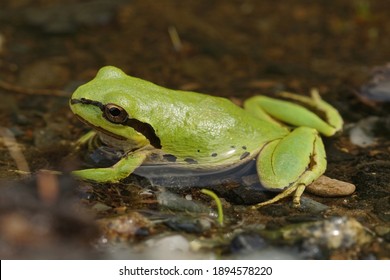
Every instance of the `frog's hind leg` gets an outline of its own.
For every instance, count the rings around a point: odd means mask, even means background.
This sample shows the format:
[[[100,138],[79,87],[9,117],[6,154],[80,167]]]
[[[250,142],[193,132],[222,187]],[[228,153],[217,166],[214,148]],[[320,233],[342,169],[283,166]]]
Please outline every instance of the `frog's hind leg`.
[[[293,194],[293,203],[295,207],[300,207],[300,198],[306,186],[310,184],[325,172],[326,166],[326,159],[324,147],[321,139],[315,129],[304,127],[299,127],[294,130],[284,138],[273,141],[264,146],[257,159],[257,171],[261,183],[266,189],[278,191],[283,191],[272,199],[253,206],[253,208],[257,208],[274,203]]]
[[[315,129],[324,135],[331,136],[341,129],[343,124],[343,121],[337,110],[329,104],[322,100],[317,91],[313,91],[311,97],[304,96],[285,92],[281,93],[280,96],[299,103],[299,104],[283,100],[276,99],[264,96],[255,96],[245,101],[244,106],[245,110],[258,118],[275,123],[278,121],[295,126],[303,126],[310,127]],[[316,114],[315,112],[319,112],[323,119]],[[314,112],[310,110],[312,108]]]
[[[326,123],[333,128],[335,132],[340,131],[343,125],[343,120],[337,109],[322,99],[317,89],[314,88],[310,90],[311,96],[309,97],[304,96],[288,92],[283,92],[279,93],[279,96],[298,102],[307,107],[312,108],[316,111],[321,112],[324,116]],[[330,133],[333,134],[333,132]],[[331,135],[326,135],[329,136]]]

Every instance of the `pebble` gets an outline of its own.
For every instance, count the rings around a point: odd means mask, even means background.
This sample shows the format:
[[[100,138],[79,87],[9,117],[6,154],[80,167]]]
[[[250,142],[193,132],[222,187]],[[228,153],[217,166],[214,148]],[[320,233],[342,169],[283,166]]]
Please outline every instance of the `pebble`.
[[[341,181],[336,179],[332,179],[326,176],[322,175],[313,183],[306,187],[306,190],[310,193],[323,197],[339,197],[351,195],[356,189],[355,185],[347,182]]]
[[[230,249],[233,253],[242,252],[250,252],[264,249],[268,245],[265,239],[260,236],[260,235],[253,233],[244,233],[246,232],[239,234],[233,238],[230,245]]]
[[[98,226],[100,227],[101,231],[105,236],[108,240],[115,241],[122,241],[127,242],[131,240],[135,239],[139,237],[144,237],[149,235],[149,229],[153,226],[150,220],[141,214],[135,211],[126,214],[113,217],[106,218],[102,218],[97,221]]]
[[[324,211],[329,208],[328,206],[311,199],[307,197],[301,197],[301,209],[307,211],[305,212],[314,213],[320,213]],[[312,217],[314,220],[318,219],[318,217]]]
[[[103,203],[99,202],[98,202],[92,206],[92,209],[96,211],[96,212],[100,212],[107,211],[113,208]]]
[[[164,190],[160,191],[162,192],[157,193],[157,200],[160,206],[172,210],[189,212],[190,213],[208,213],[213,212],[210,208],[209,206],[205,205],[198,201],[193,200],[189,200],[171,192]]]
[[[175,231],[181,231],[189,233],[198,233],[198,234],[202,233],[211,228],[211,222],[209,219],[202,217],[195,218],[195,217],[187,215],[178,215],[180,216],[175,215],[174,217],[168,218],[164,222],[164,224],[168,226],[170,228]]]
[[[360,147],[366,147],[372,145],[376,143],[376,138],[374,134],[374,130],[379,121],[379,117],[371,116],[361,120],[351,128],[350,133],[350,139],[351,143]]]
[[[175,235],[167,235],[169,236],[163,235],[154,237],[146,241],[141,247],[142,249],[132,258],[136,257],[138,259],[165,259],[178,260],[182,259],[186,260],[193,259],[216,259],[214,253],[210,253],[197,251],[192,250],[190,241],[184,236],[179,234]]]
[[[382,66],[376,67],[372,70],[371,77],[370,81],[369,81],[361,87],[360,93],[365,97],[371,100],[386,102],[390,101],[390,63],[386,63],[388,64]]]
[[[266,235],[280,242],[284,242],[287,244],[300,244],[301,242],[305,242],[306,249],[311,246],[328,250],[348,248],[355,246],[362,246],[362,245],[372,241],[372,234],[361,224],[355,219],[344,216],[338,217],[336,215],[325,220],[319,221],[293,224],[287,225],[281,228],[274,230],[272,230]]]

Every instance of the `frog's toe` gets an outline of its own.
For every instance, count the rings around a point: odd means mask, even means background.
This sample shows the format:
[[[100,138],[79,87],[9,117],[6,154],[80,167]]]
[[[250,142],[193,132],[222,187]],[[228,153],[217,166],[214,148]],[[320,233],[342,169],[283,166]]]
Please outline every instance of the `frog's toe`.
[[[261,207],[273,204],[287,197],[288,197],[293,194],[292,193],[296,192],[298,185],[297,186],[293,186],[288,188],[271,199],[257,204],[252,206],[252,209],[257,209]],[[300,196],[296,198],[294,194],[293,205],[293,206],[299,208],[300,206]]]

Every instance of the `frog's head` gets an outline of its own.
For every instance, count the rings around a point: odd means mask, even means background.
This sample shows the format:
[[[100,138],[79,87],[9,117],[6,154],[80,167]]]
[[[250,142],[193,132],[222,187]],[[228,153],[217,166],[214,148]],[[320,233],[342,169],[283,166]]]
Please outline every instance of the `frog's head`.
[[[128,76],[119,69],[111,66],[106,66],[99,70],[95,78],[91,81],[81,86],[74,92],[70,101],[70,107],[74,114],[80,118],[81,120],[106,136],[115,138],[116,140],[125,141],[133,148],[139,148],[151,144],[156,147],[161,147],[160,142],[151,125],[137,117],[140,113],[139,107],[142,107],[143,99],[138,97],[144,93],[138,90],[145,87],[145,81]]]

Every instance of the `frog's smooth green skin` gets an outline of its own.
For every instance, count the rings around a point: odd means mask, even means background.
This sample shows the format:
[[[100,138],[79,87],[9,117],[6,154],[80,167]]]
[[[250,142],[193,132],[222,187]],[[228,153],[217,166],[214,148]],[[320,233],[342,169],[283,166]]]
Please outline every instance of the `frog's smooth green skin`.
[[[80,178],[100,182],[116,182],[130,175],[139,166],[154,162],[182,168],[202,171],[219,170],[243,164],[253,159],[257,159],[257,170],[260,182],[265,188],[281,192],[273,199],[254,206],[258,207],[272,203],[294,193],[294,205],[299,206],[300,198],[306,186],[323,174],[326,168],[326,157],[324,147],[318,132],[330,136],[342,128],[342,120],[336,109],[323,101],[315,91],[310,98],[283,92],[284,96],[322,112],[327,119],[322,121],[317,115],[297,104],[262,96],[255,96],[246,101],[243,108],[237,106],[227,99],[198,93],[167,89],[146,81],[127,75],[115,67],[107,66],[100,70],[95,78],[75,91],[70,101],[71,110],[83,121],[96,130],[104,143],[125,151],[125,155],[113,167],[79,170],[72,172]],[[295,126],[292,130],[283,125],[279,121]],[[81,141],[87,141],[88,136]]]

